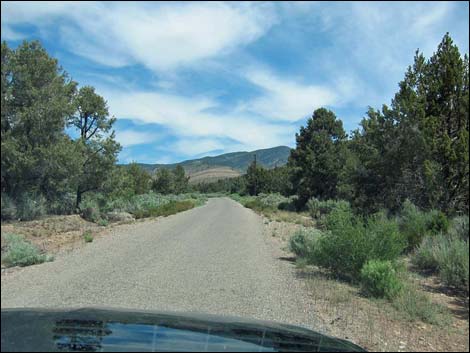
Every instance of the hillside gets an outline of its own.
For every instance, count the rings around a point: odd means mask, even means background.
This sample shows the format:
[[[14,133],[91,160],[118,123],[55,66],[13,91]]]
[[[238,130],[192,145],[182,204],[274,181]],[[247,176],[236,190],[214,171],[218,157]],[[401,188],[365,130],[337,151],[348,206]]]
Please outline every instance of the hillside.
[[[200,180],[202,175],[215,175],[227,177],[236,176],[245,172],[249,165],[253,161],[255,154],[259,164],[266,168],[273,168],[276,166],[281,166],[286,164],[291,149],[285,145],[276,147],[248,152],[234,152],[211,157],[205,157],[197,159],[184,161],[180,163],[168,164],[138,164],[150,172],[154,172],[156,169],[163,168],[173,169],[178,164],[183,166],[187,174],[197,176]]]
[[[227,167],[215,167],[211,168],[201,171],[195,172],[190,174],[190,184],[197,184],[203,182],[213,182],[222,179],[230,178],[239,176],[242,174],[238,171]]]

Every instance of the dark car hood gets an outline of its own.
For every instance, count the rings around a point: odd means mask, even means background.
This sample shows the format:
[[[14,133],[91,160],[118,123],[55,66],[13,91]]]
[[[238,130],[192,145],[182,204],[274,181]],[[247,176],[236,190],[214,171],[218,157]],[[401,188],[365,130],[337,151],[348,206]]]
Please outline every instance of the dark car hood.
[[[333,338],[316,332],[295,326],[229,317],[208,315],[154,312],[87,308],[68,310],[24,309],[2,309],[1,314],[1,351],[8,351],[305,351],[363,351],[363,349],[347,341]]]

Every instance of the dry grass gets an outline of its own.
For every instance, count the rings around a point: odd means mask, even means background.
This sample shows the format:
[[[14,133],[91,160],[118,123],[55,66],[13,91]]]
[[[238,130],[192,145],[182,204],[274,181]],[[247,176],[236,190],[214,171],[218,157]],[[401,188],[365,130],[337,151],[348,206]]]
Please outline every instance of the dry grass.
[[[95,233],[103,232],[105,228],[94,223],[86,221],[78,215],[70,215],[68,216],[52,216],[39,220],[23,222],[18,222],[2,223],[1,228],[2,235],[7,233],[19,234],[26,240],[30,242],[43,252],[51,253],[55,253],[61,250],[71,250],[79,246],[83,241],[82,234],[87,231]],[[4,249],[2,236],[2,253]]]
[[[419,294],[428,296],[432,302],[446,307],[449,312],[449,323],[445,325],[433,325],[417,321],[411,321],[389,302],[385,300],[377,300],[366,298],[357,287],[330,276],[328,272],[297,260],[293,265],[296,269],[296,276],[306,284],[315,309],[312,313],[331,335],[350,340],[372,351],[469,351],[468,299],[443,287],[437,277],[425,277],[413,275],[412,280],[417,287]],[[286,250],[289,236],[304,226],[295,223],[272,221],[267,222],[265,226],[267,237],[282,249]],[[285,251],[285,257],[291,258],[291,254]]]
[[[290,223],[299,225],[305,227],[310,227],[315,225],[314,220],[309,216],[307,212],[294,212],[282,210],[275,210],[267,209],[257,212],[265,217],[271,222],[286,223]]]
[[[218,180],[229,178],[237,177],[241,175],[241,173],[235,170],[228,167],[215,167],[217,168],[212,168],[200,171],[194,172],[189,174],[190,178],[189,182],[192,184],[195,184],[203,182],[214,182]]]
[[[468,351],[469,347],[468,338],[468,321],[458,315],[452,316],[450,325],[444,326],[426,324],[419,321],[408,321],[388,302],[384,300],[373,300],[363,297],[358,288],[330,277],[324,272],[316,268],[309,266],[298,270],[298,275],[306,281],[314,303],[315,315],[325,323],[332,335],[351,340],[371,351]]]

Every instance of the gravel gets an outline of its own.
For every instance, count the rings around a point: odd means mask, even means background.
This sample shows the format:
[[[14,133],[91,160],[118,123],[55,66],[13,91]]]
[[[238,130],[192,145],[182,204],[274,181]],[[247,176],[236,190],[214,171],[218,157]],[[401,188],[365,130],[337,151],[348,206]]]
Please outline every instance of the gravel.
[[[322,324],[313,316],[312,301],[302,280],[296,277],[293,263],[282,259],[283,253],[264,232],[262,219],[252,211],[227,198],[217,198],[208,200],[206,205],[168,217],[114,228],[109,236],[98,238],[93,242],[71,253],[58,256],[54,262],[27,267],[2,275],[1,307],[39,307],[70,308],[95,306],[160,311],[191,312],[235,316],[294,324],[325,332]]]

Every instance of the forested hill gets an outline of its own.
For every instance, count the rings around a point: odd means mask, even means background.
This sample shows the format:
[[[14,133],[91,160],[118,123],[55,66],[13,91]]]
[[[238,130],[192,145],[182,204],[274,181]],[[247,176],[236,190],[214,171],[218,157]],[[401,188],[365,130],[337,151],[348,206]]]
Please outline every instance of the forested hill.
[[[153,172],[155,169],[164,168],[172,169],[179,164],[185,168],[186,172],[190,174],[208,169],[211,169],[215,167],[228,167],[234,170],[244,173],[256,155],[257,161],[260,165],[266,168],[273,168],[277,166],[281,166],[286,164],[290,153],[290,148],[286,146],[279,146],[271,148],[247,152],[234,152],[211,157],[205,157],[197,159],[184,161],[180,163],[168,164],[138,164],[149,172]]]

